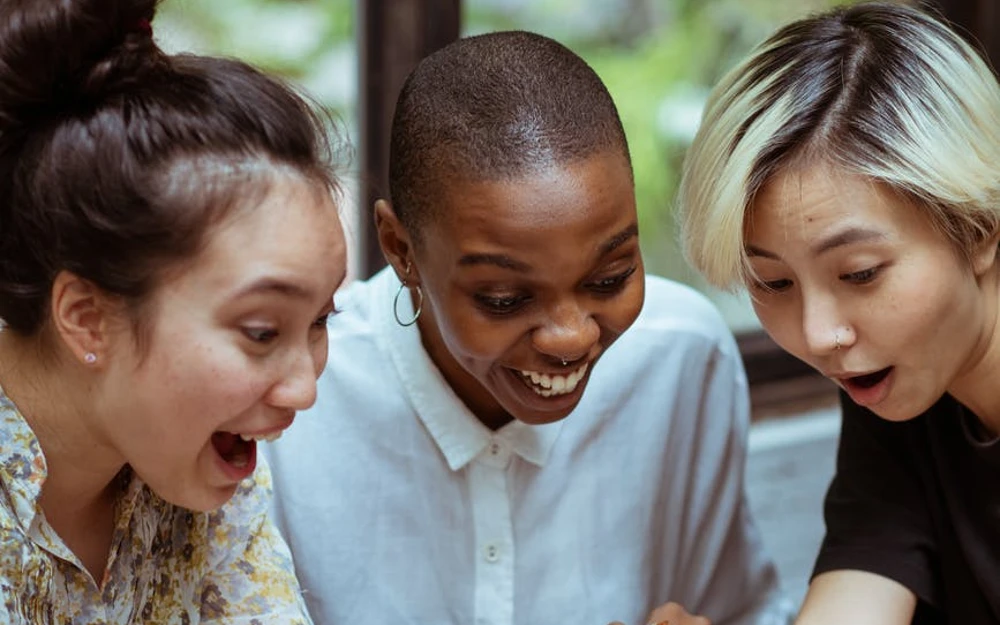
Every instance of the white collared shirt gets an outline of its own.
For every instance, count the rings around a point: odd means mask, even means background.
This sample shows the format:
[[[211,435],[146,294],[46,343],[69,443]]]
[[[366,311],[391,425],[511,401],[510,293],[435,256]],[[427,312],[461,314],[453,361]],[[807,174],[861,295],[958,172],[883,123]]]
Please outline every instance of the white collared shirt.
[[[792,610],[777,589],[777,575],[749,515],[743,485],[748,416],[746,381],[735,342],[716,311],[695,291],[659,278],[647,277],[645,308],[634,325],[598,360],[579,406],[564,421],[534,427],[515,421],[494,432],[483,426],[451,390],[423,348],[417,326],[401,327],[393,320],[392,303],[399,282],[385,270],[367,282],[353,284],[338,300],[343,311],[330,324],[329,364],[320,379],[317,403],[276,443],[265,446],[275,485],[275,518],[290,544],[309,608],[318,625],[548,625],[563,622],[603,624],[616,620],[638,625],[655,605],[674,600],[722,625],[768,625],[788,622]]]

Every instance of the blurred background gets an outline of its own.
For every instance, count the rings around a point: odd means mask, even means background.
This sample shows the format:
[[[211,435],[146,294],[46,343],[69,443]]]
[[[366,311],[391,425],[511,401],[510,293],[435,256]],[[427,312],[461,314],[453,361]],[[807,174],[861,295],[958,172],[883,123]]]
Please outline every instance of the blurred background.
[[[585,58],[605,81],[619,107],[632,151],[643,248],[648,270],[695,286],[713,299],[736,334],[750,382],[754,421],[750,434],[747,491],[765,541],[776,558],[786,590],[795,602],[804,596],[812,563],[823,533],[822,500],[833,471],[840,424],[834,386],[783,352],[760,330],[745,295],[720,293],[707,288],[686,265],[678,251],[672,209],[683,155],[696,130],[708,89],[723,73],[780,24],[810,12],[846,3],[842,0],[210,0],[170,0],[164,3],[155,25],[157,39],[168,50],[234,55],[289,79],[337,115],[341,137],[355,147],[344,155],[342,172],[348,182],[342,211],[352,239],[351,275],[365,278],[384,262],[371,237],[371,204],[383,194],[390,118],[400,84],[418,59],[462,35],[505,29],[533,30],[557,39]],[[995,64],[1000,55],[1000,0],[934,0],[933,5],[983,46]]]
[[[782,21],[834,4],[833,0],[464,0],[460,6],[460,31],[462,35],[502,29],[528,29],[548,35],[566,44],[589,62],[607,84],[620,109],[632,151],[644,249],[648,270],[707,289],[681,259],[675,240],[671,208],[682,156],[696,129],[707,90],[719,76]],[[171,49],[234,55],[291,79],[338,114],[353,145],[361,138],[359,109],[361,52],[359,41],[364,5],[350,0],[173,0],[165,3],[157,20],[157,36]],[[732,297],[711,293],[736,332],[758,327],[744,297]],[[348,209],[369,219],[369,207],[360,203],[357,185]],[[359,242],[355,268],[358,274],[368,274],[371,268],[362,267],[363,236],[355,229]],[[356,156],[348,166],[356,182],[363,171]],[[403,36],[391,33],[392,24],[385,24],[386,37]]]

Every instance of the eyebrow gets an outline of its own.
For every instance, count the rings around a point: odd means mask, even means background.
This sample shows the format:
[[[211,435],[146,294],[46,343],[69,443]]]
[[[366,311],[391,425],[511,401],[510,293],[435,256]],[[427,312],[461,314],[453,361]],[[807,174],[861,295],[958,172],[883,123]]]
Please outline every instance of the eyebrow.
[[[628,226],[605,242],[600,248],[602,256],[610,253],[634,237],[638,236],[638,223],[634,222]]]
[[[461,266],[471,266],[488,264],[523,273],[529,272],[531,268],[528,264],[514,259],[507,255],[499,254],[479,253],[481,254],[467,254],[462,256],[457,263]]]
[[[250,295],[265,293],[274,293],[295,299],[310,299],[313,292],[309,289],[293,282],[270,277],[265,277],[254,281],[244,287],[237,290],[231,299],[236,299]]]
[[[457,263],[461,266],[471,266],[488,264],[523,273],[531,272],[532,267],[528,264],[503,254],[476,253],[463,255]],[[601,256],[606,255],[638,235],[638,224],[634,222],[610,238],[599,246]]]
[[[858,227],[849,227],[821,240],[813,246],[812,252],[813,256],[818,256],[836,248],[859,243],[886,239],[885,233],[873,229]],[[776,260],[782,260],[777,254],[748,243],[745,247],[747,255],[751,257],[761,257]]]

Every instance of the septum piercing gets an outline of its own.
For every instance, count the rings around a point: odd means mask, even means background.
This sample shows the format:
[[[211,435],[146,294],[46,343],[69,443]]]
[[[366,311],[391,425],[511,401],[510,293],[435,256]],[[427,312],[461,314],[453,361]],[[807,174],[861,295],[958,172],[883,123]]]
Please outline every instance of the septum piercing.
[[[561,359],[561,364],[564,368],[568,363],[569,362],[565,359]]]

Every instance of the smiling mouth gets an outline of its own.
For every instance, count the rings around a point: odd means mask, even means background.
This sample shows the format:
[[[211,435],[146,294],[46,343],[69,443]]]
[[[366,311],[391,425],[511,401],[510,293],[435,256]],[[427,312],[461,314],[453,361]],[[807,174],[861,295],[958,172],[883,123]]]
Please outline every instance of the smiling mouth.
[[[545,398],[570,394],[575,391],[578,385],[587,373],[590,363],[586,362],[581,367],[567,375],[550,374],[527,370],[513,370],[518,374],[528,387],[538,395]]]

